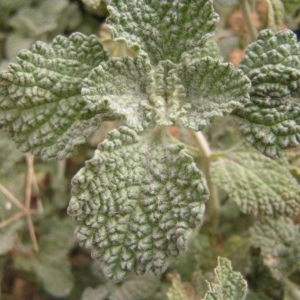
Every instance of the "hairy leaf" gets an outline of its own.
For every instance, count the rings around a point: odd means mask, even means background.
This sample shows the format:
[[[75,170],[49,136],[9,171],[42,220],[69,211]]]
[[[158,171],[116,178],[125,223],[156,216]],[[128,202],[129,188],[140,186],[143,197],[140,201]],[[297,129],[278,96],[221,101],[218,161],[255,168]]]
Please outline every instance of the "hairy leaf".
[[[137,52],[141,51],[149,56],[152,63],[157,64],[159,61],[168,59],[178,63],[183,53],[196,51],[206,40],[215,28],[218,17],[213,8],[212,1],[208,0],[191,1],[193,0],[182,1],[164,0],[166,1],[154,0],[149,1],[143,0],[126,1],[122,0],[115,0],[108,3],[108,8],[110,15],[107,21],[112,31],[113,37],[117,40],[126,42],[128,46]]]
[[[102,110],[90,112],[86,108],[86,103],[82,98],[80,92],[83,79],[87,76],[94,66],[107,59],[106,55],[96,36],[88,37],[78,33],[74,33],[68,39],[61,36],[56,37],[51,45],[40,42],[35,43],[30,51],[26,49],[19,54],[17,64],[11,64],[7,71],[0,73],[0,127],[9,132],[22,151],[31,151],[35,154],[40,154],[43,158],[62,157],[70,155],[74,145],[85,142],[87,136],[91,134],[101,120],[100,116],[93,117]]]
[[[241,108],[244,104],[249,102],[248,96],[248,92],[250,88],[250,83],[246,76],[241,72],[228,63],[223,63],[208,57],[200,60],[193,61],[185,64],[179,72],[186,95],[186,102],[191,106],[185,117],[181,118],[183,125],[195,130],[201,130],[213,121],[215,117],[222,116],[232,112],[234,109]]]
[[[265,219],[264,221],[258,222],[250,229],[251,238],[251,242],[255,247],[259,247],[264,258],[264,262],[270,269],[275,278],[280,279],[287,277],[295,271],[300,271],[300,226],[293,223],[292,219],[280,218],[278,219]]]
[[[139,57],[135,59],[127,58],[112,58],[107,62],[94,69],[84,81],[82,85],[82,95],[88,104],[90,111],[97,111],[100,107],[114,112],[127,120],[127,124],[139,127],[146,119],[144,115],[145,106],[148,102],[148,97],[146,92],[147,84],[147,77],[151,71],[151,67],[148,60]]]
[[[208,283],[209,287],[209,290],[205,296],[204,300],[242,300],[246,298],[247,288],[247,282],[243,278],[241,274],[232,270],[231,262],[225,258],[218,257],[218,265],[215,271],[216,279],[217,283]]]
[[[112,131],[104,142],[100,144],[93,158],[87,162],[84,168],[79,171],[72,181],[72,196],[67,212],[74,217],[78,223],[76,234],[77,238],[83,246],[91,248],[93,257],[100,259],[103,265],[103,270],[106,276],[118,281],[122,280],[127,273],[133,271],[139,274],[146,272],[159,274],[166,270],[168,257],[177,255],[185,248],[192,229],[203,221],[204,203],[208,197],[208,192],[201,173],[193,162],[192,158],[184,152],[182,146],[169,146],[160,143],[160,132],[147,133],[144,137],[139,135],[133,130],[127,127],[122,127],[118,130]]]
[[[217,185],[228,193],[230,198],[238,204],[242,212],[247,213],[278,216],[279,215],[295,215],[300,206],[300,188],[297,182],[290,173],[286,161],[283,159],[274,160],[262,155],[258,152],[241,149],[238,151],[233,151],[225,155],[212,163],[211,170],[211,175],[214,181]]]
[[[234,112],[241,131],[248,141],[263,153],[271,157],[276,157],[280,155],[283,149],[299,145],[300,137],[300,104],[299,100],[300,78],[300,49],[295,36],[292,32],[288,30],[275,34],[268,30],[264,30],[259,36],[256,42],[249,46],[245,56],[240,65],[241,70],[250,78],[252,86],[250,91],[251,99],[251,103],[247,104],[244,108],[239,109]]]

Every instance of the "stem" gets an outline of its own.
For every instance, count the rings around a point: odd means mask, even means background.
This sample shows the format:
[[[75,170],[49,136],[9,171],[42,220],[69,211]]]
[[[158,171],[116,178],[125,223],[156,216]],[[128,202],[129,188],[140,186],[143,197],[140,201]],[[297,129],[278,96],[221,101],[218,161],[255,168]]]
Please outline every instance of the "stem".
[[[23,211],[27,210],[26,209],[24,205],[10,192],[7,188],[0,183],[0,191],[6,196],[9,201],[10,201],[19,208]]]
[[[22,218],[25,215],[23,211],[16,213],[10,217],[6,219],[1,222],[0,223],[0,229],[1,229],[13,222],[17,220]]]
[[[250,7],[248,1],[249,0],[240,0],[240,4],[245,21],[248,31],[252,41],[255,41],[257,37],[257,31],[253,23]]]
[[[31,205],[32,190],[32,186],[34,178],[34,172],[33,168],[34,160],[34,156],[30,154],[26,154],[26,159],[28,168],[26,180],[25,202],[25,208],[26,206],[28,212],[27,215],[27,221],[30,237],[33,244],[33,248],[37,253],[39,251],[39,247],[35,231],[35,229],[30,211]]]
[[[209,220],[212,224],[214,230],[216,230],[218,226],[219,219],[220,213],[220,207],[219,200],[216,187],[211,179],[210,172],[210,168],[211,158],[213,154],[205,137],[202,132],[197,132],[191,131],[191,135],[192,135],[196,143],[197,147],[203,158],[203,170],[206,181],[210,194],[209,200],[207,204],[208,210],[208,216]]]

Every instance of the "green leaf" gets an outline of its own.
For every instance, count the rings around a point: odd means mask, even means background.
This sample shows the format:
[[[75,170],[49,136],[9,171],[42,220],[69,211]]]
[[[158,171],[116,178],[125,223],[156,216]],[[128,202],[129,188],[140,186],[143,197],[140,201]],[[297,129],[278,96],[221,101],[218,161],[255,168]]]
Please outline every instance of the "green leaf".
[[[245,56],[240,65],[241,70],[250,78],[252,86],[250,92],[251,98],[251,102],[241,109],[235,111],[236,119],[242,133],[251,144],[263,153],[271,157],[276,157],[280,155],[283,149],[299,145],[300,137],[300,110],[299,95],[295,94],[299,92],[300,84],[300,49],[295,36],[291,31],[287,30],[275,34],[268,30],[264,30],[259,36],[256,42],[250,45],[247,50]]]
[[[82,85],[82,95],[88,106],[90,111],[98,111],[100,106],[103,109],[110,110],[115,114],[126,119],[127,123],[132,126],[139,127],[146,121],[145,112],[145,105],[148,104],[148,96],[146,91],[148,87],[147,81],[152,69],[148,60],[139,57],[134,59],[128,58],[112,58],[108,61],[103,63],[98,67],[94,69],[84,81]]]
[[[217,117],[231,113],[234,109],[241,108],[244,104],[249,102],[248,92],[250,88],[250,83],[248,79],[241,71],[237,70],[230,63],[224,63],[207,57],[200,60],[195,60],[189,63],[183,64],[182,70],[179,70],[179,75],[185,90],[186,103],[190,105],[185,117],[181,117],[180,120],[184,126],[198,131],[203,129],[213,121]]]
[[[101,119],[100,115],[93,117],[101,111],[88,112],[85,101],[81,98],[81,86],[83,80],[95,66],[108,58],[96,36],[86,36],[76,33],[67,38],[59,36],[54,39],[51,45],[40,42],[35,43],[30,51],[26,49],[19,54],[17,64],[11,64],[7,71],[0,73],[0,125],[4,130],[9,132],[22,151],[31,151],[45,158],[57,157],[61,158],[71,155],[73,146],[85,142],[87,137],[97,128]]]
[[[167,267],[167,260],[169,256],[176,256],[185,249],[191,230],[203,221],[204,203],[208,197],[208,191],[201,173],[197,168],[190,156],[185,153],[181,145],[166,145],[161,143],[162,132],[157,131],[145,133],[145,136],[140,136],[133,130],[127,127],[122,127],[109,133],[106,140],[100,144],[92,159],[86,162],[86,166],[76,174],[72,181],[72,196],[67,212],[75,218],[78,224],[76,231],[76,235],[81,245],[92,249],[92,256],[102,262],[104,275],[117,281],[122,280],[128,272],[134,271],[138,274],[148,272],[159,274],[165,271]]]
[[[205,296],[204,300],[242,300],[246,298],[247,288],[247,283],[242,277],[241,273],[233,271],[232,268],[231,263],[228,259],[224,258],[218,257],[218,265],[216,269],[215,268],[216,283],[208,283],[209,287],[209,290]]]
[[[211,0],[187,1],[178,1],[168,0],[164,1],[156,0],[135,0],[131,1],[115,0],[108,3],[108,8],[110,15],[107,21],[112,31],[113,36],[116,40],[125,42],[131,48],[137,52],[148,55],[152,63],[156,64],[160,61],[169,59],[176,63],[180,60],[182,54],[196,51],[203,45],[205,41],[214,30],[219,17],[214,11]]]
[[[21,256],[15,256],[14,261],[15,267],[35,274],[39,282],[42,283],[45,290],[52,295],[56,297],[64,297],[70,294],[74,283],[71,267],[68,257],[69,252],[74,243],[72,236],[73,225],[70,218],[62,220],[55,218],[46,221],[48,223],[43,223],[44,229],[50,224],[51,228],[46,234],[45,231],[39,241],[40,249],[38,253],[33,254],[29,257]]]
[[[300,186],[289,171],[287,163],[284,159],[273,160],[263,155],[256,151],[250,151],[246,149],[241,149],[226,154],[211,164],[211,175],[214,182],[228,193],[230,198],[238,204],[242,212],[248,213],[277,216],[278,215],[295,215],[299,209],[300,201],[299,195],[300,191]]]
[[[263,221],[257,222],[251,229],[250,227],[251,242],[255,247],[259,247],[261,249],[261,253],[264,258],[264,262],[270,269],[274,277],[280,280],[289,276],[294,272],[300,270],[300,226],[293,223],[292,220],[286,218],[272,219],[268,218]]]

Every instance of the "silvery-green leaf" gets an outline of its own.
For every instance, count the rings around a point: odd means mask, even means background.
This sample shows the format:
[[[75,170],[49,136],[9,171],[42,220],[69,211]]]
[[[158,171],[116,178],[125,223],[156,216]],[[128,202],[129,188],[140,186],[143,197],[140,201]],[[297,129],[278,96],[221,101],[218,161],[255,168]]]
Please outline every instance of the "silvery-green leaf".
[[[272,219],[268,218],[260,222],[256,222],[254,226],[250,228],[251,242],[255,247],[259,247],[265,263],[269,268],[275,278],[280,280],[289,276],[294,272],[300,270],[300,228],[299,224],[294,224],[292,220],[286,218]]]
[[[242,133],[250,143],[263,153],[271,157],[276,157],[280,155],[283,149],[299,145],[300,137],[300,100],[299,96],[300,82],[300,49],[295,36],[291,31],[287,30],[275,34],[268,30],[264,30],[259,36],[256,42],[250,45],[247,50],[244,58],[241,63],[240,68],[250,78],[252,87],[250,92],[251,102],[241,109],[235,110],[236,119]]]
[[[216,282],[208,282],[209,290],[206,294],[204,300],[241,300],[246,299],[247,289],[247,282],[244,280],[242,275],[238,272],[232,270],[231,262],[225,258],[218,257],[218,265],[215,270]]]
[[[250,83],[248,79],[240,70],[236,70],[231,64],[223,62],[207,57],[200,60],[196,60],[186,64],[183,67],[179,72],[180,79],[185,91],[186,102],[190,107],[187,111],[186,115],[181,117],[180,120],[184,126],[196,130],[201,130],[213,121],[217,117],[231,113],[235,109],[240,108],[249,101],[248,92],[250,88]]]
[[[298,211],[300,207],[300,187],[294,177],[290,174],[287,163],[284,159],[271,159],[256,151],[250,151],[246,149],[239,149],[241,150],[228,152],[222,157],[212,163],[211,168],[211,175],[214,182],[221,188],[227,192],[230,198],[238,204],[242,212],[263,215],[270,215],[274,216],[283,215],[295,215]]]
[[[108,61],[103,63],[92,71],[88,77],[84,81],[82,85],[82,95],[84,100],[86,101],[90,111],[99,110],[99,108],[108,110],[120,116],[120,118],[125,118],[128,124],[132,126],[139,127],[145,120],[145,105],[148,104],[147,85],[148,77],[151,71],[151,66],[148,60],[140,57],[135,58],[135,59],[123,57],[123,58],[112,57]]]
[[[90,71],[102,61],[107,60],[107,56],[99,42],[96,36],[86,36],[76,33],[67,38],[60,36],[56,37],[50,45],[40,42],[35,43],[30,50],[25,50],[20,53],[16,64],[11,64],[6,71],[0,72],[0,127],[10,133],[22,151],[30,151],[45,158],[60,157],[65,157],[71,154],[73,146],[85,142],[87,138],[99,124],[102,115],[94,116],[98,113],[101,113],[101,109],[97,111],[89,112],[81,95],[82,80],[88,75]]]
[[[135,0],[129,1],[119,0],[115,0],[108,3],[108,8],[110,15],[107,21],[112,31],[113,36],[116,40],[123,41],[131,48],[137,52],[141,51],[143,54],[147,54],[150,58],[151,62],[155,64],[162,60],[170,59],[174,62],[179,62],[181,55],[197,48],[201,47],[210,34],[214,31],[218,17],[213,8],[211,0],[200,0],[196,1],[192,0],[183,1],[175,0],[153,0],[149,1],[145,0]]]
[[[76,236],[82,246],[92,249],[92,256],[102,261],[102,269],[106,276],[117,281],[122,280],[128,272],[133,272],[140,274],[147,272],[159,274],[166,270],[169,256],[175,256],[185,249],[191,230],[203,221],[204,203],[208,197],[208,191],[201,173],[196,166],[190,156],[186,154],[181,145],[165,145],[161,143],[159,131],[149,132],[142,136],[138,135],[135,131],[127,127],[122,127],[108,134],[107,139],[100,144],[94,155],[75,176],[72,181],[72,196],[68,209],[68,213],[76,218],[77,223]]]

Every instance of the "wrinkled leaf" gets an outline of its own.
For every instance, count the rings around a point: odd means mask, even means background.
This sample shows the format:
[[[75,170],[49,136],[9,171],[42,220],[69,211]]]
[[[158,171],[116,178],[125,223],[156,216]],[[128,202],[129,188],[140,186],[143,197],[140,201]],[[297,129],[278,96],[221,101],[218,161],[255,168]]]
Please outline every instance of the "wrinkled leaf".
[[[209,291],[206,294],[204,300],[242,300],[246,298],[247,288],[247,282],[245,281],[240,273],[232,270],[231,262],[225,258],[218,257],[218,265],[215,270],[216,282],[212,282],[208,283],[209,287]]]
[[[112,31],[113,36],[116,40],[125,42],[132,49],[136,52],[142,51],[142,53],[148,55],[152,63],[157,64],[159,61],[169,59],[175,62],[179,62],[180,58],[183,53],[192,52],[200,48],[215,28],[218,18],[217,14],[213,11],[212,1],[203,0],[193,1],[177,1],[169,0],[165,1],[155,0],[148,1],[144,0],[137,0],[131,1],[118,0],[109,2],[108,7],[110,15],[107,21]]]
[[[94,69],[84,81],[82,85],[82,95],[88,106],[91,111],[98,111],[100,106],[120,116],[120,118],[125,118],[129,125],[139,127],[143,124],[145,118],[144,114],[145,106],[148,102],[148,96],[146,92],[147,86],[147,77],[151,71],[151,67],[148,61],[140,57],[135,59],[127,58],[112,58],[107,62]]]
[[[248,97],[248,93],[250,86],[250,82],[239,70],[235,70],[231,64],[221,62],[208,57],[200,60],[193,61],[184,65],[179,74],[186,92],[186,101],[190,106],[185,117],[180,119],[184,126],[196,130],[201,130],[213,121],[217,117],[230,113],[235,109],[240,108],[249,101]]]
[[[287,163],[284,159],[273,160],[263,155],[256,151],[250,151],[246,149],[242,149],[224,154],[225,155],[212,163],[211,170],[211,175],[213,180],[217,185],[228,193],[229,197],[238,204],[242,212],[247,213],[276,216],[281,215],[295,215],[300,205],[300,186],[289,171]]]
[[[98,111],[89,112],[86,108],[86,104],[82,98],[80,92],[82,81],[88,74],[94,66],[107,59],[106,55],[96,36],[88,37],[78,33],[74,33],[68,39],[61,36],[56,37],[50,46],[41,42],[35,43],[30,51],[25,49],[18,55],[18,63],[9,65],[8,70],[0,73],[0,127],[9,132],[22,151],[31,151],[35,154],[40,154],[43,158],[64,157],[71,155],[73,146],[85,142],[86,138],[95,130],[101,120],[101,116],[95,116]]]
[[[293,32],[286,30],[275,34],[268,30],[264,30],[260,34],[256,42],[250,45],[247,50],[244,58],[241,63],[240,68],[251,79],[251,102],[241,109],[235,111],[236,119],[242,133],[251,144],[263,153],[271,157],[276,157],[280,155],[283,149],[299,145],[300,137],[300,100],[299,96],[300,82],[300,49],[295,36]]]
[[[192,229],[203,221],[204,203],[208,197],[208,192],[201,173],[193,162],[192,158],[184,152],[182,146],[169,146],[160,143],[160,132],[148,133],[143,137],[127,127],[122,127],[118,130],[112,131],[104,142],[100,144],[92,159],[86,162],[85,167],[78,172],[72,181],[72,196],[68,209],[68,213],[76,218],[77,223],[76,236],[81,245],[92,249],[92,256],[102,261],[104,274],[108,277],[118,281],[122,280],[128,272],[135,271],[138,275],[147,272],[159,274],[165,271],[168,265],[167,260],[169,256],[175,256],[185,249]]]

